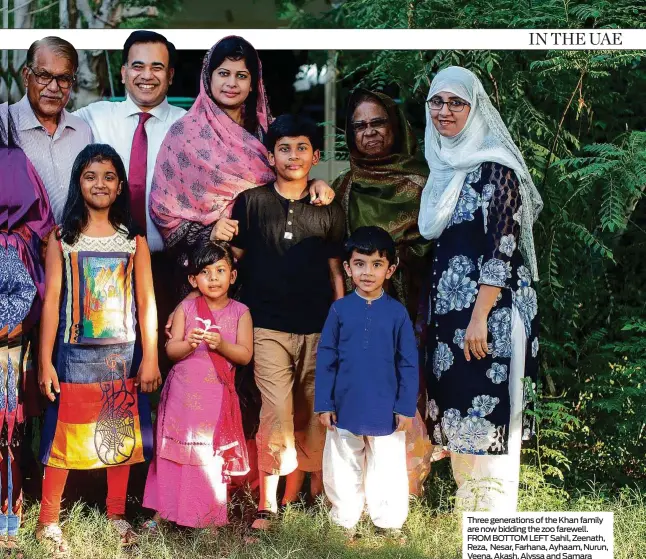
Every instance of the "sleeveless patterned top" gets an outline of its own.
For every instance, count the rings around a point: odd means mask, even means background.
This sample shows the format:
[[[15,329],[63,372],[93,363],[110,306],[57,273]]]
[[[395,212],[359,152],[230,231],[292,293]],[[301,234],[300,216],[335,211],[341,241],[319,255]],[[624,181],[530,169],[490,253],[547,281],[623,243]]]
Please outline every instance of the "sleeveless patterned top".
[[[108,237],[91,237],[81,234],[75,244],[69,245],[61,239],[60,244],[63,252],[64,268],[63,298],[59,320],[59,341],[72,344],[100,345],[135,341],[136,333],[136,320],[134,290],[134,257],[137,243],[136,239],[128,239],[126,231],[119,231]]]

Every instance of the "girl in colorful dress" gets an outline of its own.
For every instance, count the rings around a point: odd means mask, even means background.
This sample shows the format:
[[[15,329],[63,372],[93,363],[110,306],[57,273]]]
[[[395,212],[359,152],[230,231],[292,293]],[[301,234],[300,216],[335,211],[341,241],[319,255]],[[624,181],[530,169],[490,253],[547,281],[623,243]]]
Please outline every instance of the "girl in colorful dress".
[[[50,236],[46,257],[46,286],[41,332],[39,385],[42,393],[50,400],[45,416],[40,453],[45,466],[40,515],[35,536],[48,544],[56,556],[67,555],[68,548],[58,523],[62,495],[69,470],[106,468],[108,492],[106,504],[108,516],[119,534],[123,545],[131,544],[137,536],[124,517],[130,465],[152,458],[152,430],[148,400],[142,392],[155,391],[161,382],[157,358],[157,321],[149,251],[145,239],[138,234],[130,213],[128,184],[122,160],[112,147],[93,143],[82,150],[75,160],[61,227]]]
[[[253,332],[251,316],[246,305],[228,298],[228,290],[236,278],[231,250],[225,243],[208,243],[194,251],[189,263],[189,283],[202,294],[196,298],[185,299],[174,314],[171,339],[167,345],[167,355],[176,363],[170,373],[163,390],[158,413],[155,457],[148,474],[143,505],[156,511],[155,517],[146,526],[154,530],[161,519],[190,527],[220,526],[227,523],[227,486],[231,476],[241,476],[250,471],[239,403],[235,388],[235,365],[247,365],[252,358]]]

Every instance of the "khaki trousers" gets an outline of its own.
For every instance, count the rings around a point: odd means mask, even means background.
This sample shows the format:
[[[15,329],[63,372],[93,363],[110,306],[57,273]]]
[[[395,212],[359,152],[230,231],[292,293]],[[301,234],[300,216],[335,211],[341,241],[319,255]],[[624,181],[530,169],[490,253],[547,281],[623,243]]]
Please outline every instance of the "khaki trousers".
[[[295,334],[254,327],[254,370],[255,380],[261,396],[260,424],[256,438],[259,470],[273,475],[286,475],[296,470],[313,472],[322,470],[322,458],[325,441],[325,430],[314,413],[314,386],[317,346],[321,334]]]

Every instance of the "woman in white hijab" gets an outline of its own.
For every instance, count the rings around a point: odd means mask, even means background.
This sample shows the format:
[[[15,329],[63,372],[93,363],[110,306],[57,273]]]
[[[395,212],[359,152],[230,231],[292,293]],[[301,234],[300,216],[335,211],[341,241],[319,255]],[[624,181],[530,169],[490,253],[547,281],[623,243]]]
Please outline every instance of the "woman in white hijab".
[[[537,299],[531,282],[538,280],[532,226],[543,204],[521,155],[477,77],[463,67],[449,67],[436,74],[427,97],[426,156],[431,172],[422,195],[418,226],[423,237],[436,240],[429,305],[427,345],[428,410],[433,442],[448,449],[457,486],[457,505],[470,510],[515,511],[518,491],[521,439],[529,437],[533,428],[528,417],[523,418],[523,385],[536,381],[538,341]]]

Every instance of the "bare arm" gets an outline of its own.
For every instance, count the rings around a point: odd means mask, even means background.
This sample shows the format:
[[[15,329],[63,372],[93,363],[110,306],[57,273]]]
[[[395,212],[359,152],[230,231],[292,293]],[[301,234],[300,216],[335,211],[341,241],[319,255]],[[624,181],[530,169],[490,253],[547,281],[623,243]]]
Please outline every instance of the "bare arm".
[[[157,313],[153,285],[150,255],[147,243],[143,237],[138,237],[136,250],[134,258],[135,286],[135,295],[138,319],[140,327],[143,356],[136,382],[143,392],[154,392],[161,383],[161,376],[159,370],[157,350]]]
[[[57,374],[54,368],[52,360],[59,320],[59,313],[62,285],[63,263],[62,252],[54,231],[50,234],[45,261],[45,283],[46,287],[40,323],[39,383],[40,391],[51,401],[55,400],[54,392],[60,392]]]
[[[492,189],[488,194],[487,226],[485,230],[486,250],[480,272],[479,291],[472,314],[471,320],[465,333],[464,350],[466,361],[470,360],[469,351],[477,359],[484,358],[489,350],[487,342],[487,318],[503,288],[511,289],[510,281],[512,268],[511,262],[514,251],[518,250],[520,227],[518,220],[514,219],[514,214],[522,207],[517,177],[512,170],[502,167],[499,173],[492,173],[488,187]]]
[[[345,296],[345,284],[343,274],[342,262],[340,258],[330,258],[328,260],[330,279],[333,291],[333,300],[335,301]]]
[[[231,343],[224,340],[219,333],[209,331],[204,334],[204,341],[208,344],[210,349],[215,350],[234,364],[245,365],[250,362],[253,354],[253,326],[251,316],[249,310],[240,317],[238,324],[236,343]]]
[[[201,294],[198,289],[193,289],[190,293],[189,292],[183,300],[179,302],[175,308],[170,314],[167,319],[164,329],[166,338],[169,340],[173,339],[173,334],[171,328],[173,322],[174,316],[180,307],[182,302],[194,299],[200,296]]]

